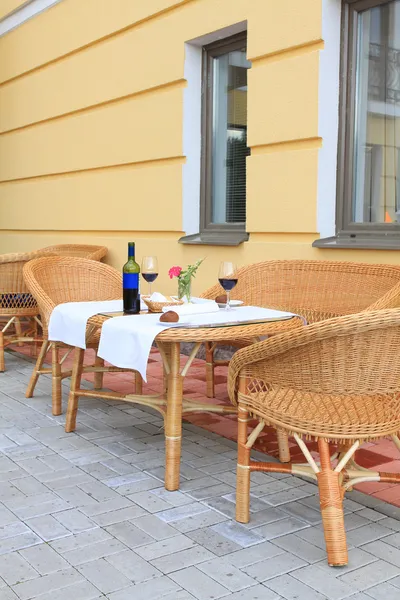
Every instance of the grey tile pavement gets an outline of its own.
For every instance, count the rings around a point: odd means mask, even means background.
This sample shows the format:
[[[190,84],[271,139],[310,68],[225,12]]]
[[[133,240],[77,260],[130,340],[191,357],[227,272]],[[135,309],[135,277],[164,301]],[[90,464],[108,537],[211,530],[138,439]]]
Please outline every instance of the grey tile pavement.
[[[348,493],[345,503],[349,548],[349,566],[332,569],[327,565],[316,486],[301,479],[280,475],[252,474],[251,521],[245,525],[235,522],[235,444],[190,424],[184,424],[183,457],[180,492],[169,493],[163,488],[164,462],[162,419],[151,410],[136,406],[86,399],[81,403],[76,433],[64,434],[64,417],[51,416],[51,380],[47,377],[41,377],[34,399],[25,399],[24,394],[31,370],[30,363],[14,354],[7,354],[7,372],[0,374],[0,600],[216,600],[220,598],[231,600],[389,600],[400,597],[400,509],[355,492]]]

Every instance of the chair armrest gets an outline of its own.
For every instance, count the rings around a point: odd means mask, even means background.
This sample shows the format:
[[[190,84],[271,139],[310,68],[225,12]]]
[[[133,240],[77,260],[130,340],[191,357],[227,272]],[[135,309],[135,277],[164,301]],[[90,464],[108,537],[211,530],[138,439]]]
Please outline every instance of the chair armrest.
[[[230,399],[233,404],[237,404],[237,394],[240,377],[252,377],[252,366],[259,366],[254,371],[259,371],[261,362],[264,373],[268,372],[268,362],[273,365],[274,375],[274,383],[279,385],[280,374],[276,367],[276,358],[287,353],[285,361],[282,365],[282,386],[287,385],[287,373],[289,369],[301,374],[303,364],[294,360],[295,355],[292,351],[334,338],[342,338],[352,336],[359,336],[357,348],[363,349],[363,335],[374,330],[378,330],[393,327],[400,327],[400,309],[387,309],[360,313],[335,318],[323,321],[285,333],[276,335],[266,340],[247,347],[236,352],[230,362],[228,373],[228,391]],[[342,355],[333,355],[330,347],[325,349],[326,353],[322,357],[320,347],[312,355],[311,359],[317,379],[325,369],[319,366],[327,357],[338,362],[348,360],[347,354],[351,353],[351,349],[344,344],[345,350]],[[300,387],[302,378],[300,374],[299,381]],[[257,372],[253,377],[260,377]],[[364,349],[364,360],[367,356]]]

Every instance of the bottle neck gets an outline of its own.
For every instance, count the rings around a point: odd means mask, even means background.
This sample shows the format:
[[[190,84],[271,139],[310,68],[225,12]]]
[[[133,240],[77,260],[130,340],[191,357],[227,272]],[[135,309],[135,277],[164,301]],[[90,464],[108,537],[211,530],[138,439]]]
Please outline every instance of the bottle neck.
[[[134,261],[135,255],[135,244],[133,243],[129,243],[128,246],[128,259],[133,259]]]

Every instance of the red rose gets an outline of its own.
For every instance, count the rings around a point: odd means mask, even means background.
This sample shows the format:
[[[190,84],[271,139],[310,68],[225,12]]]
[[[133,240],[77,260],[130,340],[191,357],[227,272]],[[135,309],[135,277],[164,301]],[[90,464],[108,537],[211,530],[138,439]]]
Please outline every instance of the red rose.
[[[168,273],[170,278],[172,279],[174,277],[179,277],[179,276],[182,271],[182,267],[179,266],[175,266],[170,268]]]

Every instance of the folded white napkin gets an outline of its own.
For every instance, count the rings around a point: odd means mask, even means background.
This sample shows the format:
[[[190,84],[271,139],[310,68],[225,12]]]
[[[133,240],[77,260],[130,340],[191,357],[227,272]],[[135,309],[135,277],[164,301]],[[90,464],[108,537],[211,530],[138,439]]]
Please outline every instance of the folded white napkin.
[[[186,303],[186,304],[167,307],[163,307],[163,313],[167,312],[172,311],[178,314],[180,317],[199,314],[218,312],[220,309],[217,303],[213,301],[205,303]]]
[[[153,292],[149,299],[150,301],[155,302],[166,302],[167,300],[167,298],[165,296],[158,292]]]

